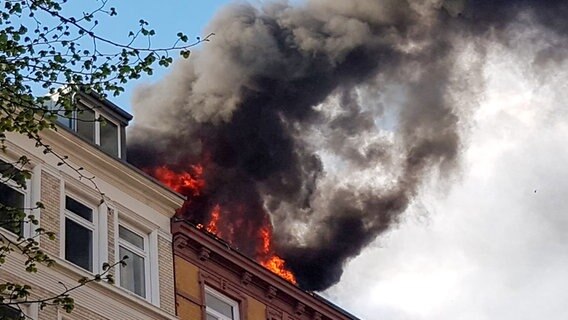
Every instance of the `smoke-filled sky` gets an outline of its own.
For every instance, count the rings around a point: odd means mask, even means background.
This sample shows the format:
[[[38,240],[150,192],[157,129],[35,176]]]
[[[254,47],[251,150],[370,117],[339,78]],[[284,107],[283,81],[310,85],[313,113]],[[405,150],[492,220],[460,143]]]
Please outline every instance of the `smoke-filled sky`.
[[[280,252],[305,288],[325,291],[333,301],[365,319],[566,319],[564,288],[568,281],[568,245],[564,231],[568,206],[563,197],[566,183],[568,152],[563,146],[568,137],[566,46],[568,5],[561,1],[439,1],[361,0],[345,2],[314,0],[299,4],[267,2],[261,5],[231,4],[219,12],[207,28],[217,34],[212,42],[198,50],[189,61],[179,62],[165,79],[139,89],[133,101],[136,125],[130,132],[134,161],[143,166],[167,164],[177,168],[207,158],[209,170],[215,172],[213,201],[250,201],[255,209],[260,202],[273,222]]]

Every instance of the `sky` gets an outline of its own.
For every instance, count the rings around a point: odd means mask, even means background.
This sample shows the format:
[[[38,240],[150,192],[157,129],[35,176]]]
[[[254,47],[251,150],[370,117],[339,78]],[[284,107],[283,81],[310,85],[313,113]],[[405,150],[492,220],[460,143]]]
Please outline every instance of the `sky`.
[[[536,76],[532,70],[536,49],[530,49],[531,35],[528,30],[520,35],[517,43],[509,47],[495,45],[490,48],[483,75],[487,85],[468,130],[461,172],[450,184],[426,183],[412,208],[408,210],[398,227],[378,239],[358,257],[350,261],[340,283],[326,292],[331,299],[365,319],[401,320],[406,319],[568,319],[568,310],[565,305],[568,282],[568,239],[566,233],[568,225],[566,190],[568,186],[568,150],[565,146],[568,139],[567,93],[565,80],[568,75],[566,62],[543,71],[544,76]]]
[[[568,196],[568,150],[565,146],[568,139],[567,87],[568,63],[564,61],[546,66],[537,75],[533,69],[538,47],[531,29],[518,34],[515,42],[508,45],[495,44],[489,47],[482,73],[484,85],[470,120],[463,128],[463,152],[459,173],[447,181],[429,180],[421,187],[420,194],[405,213],[397,227],[379,237],[358,256],[349,262],[340,282],[322,294],[362,319],[398,320],[415,319],[462,319],[466,320],[503,319],[568,319],[568,310],[565,306],[568,283],[568,214]],[[167,6],[155,1],[139,1],[135,9],[117,4],[120,19],[108,29],[123,30],[142,16],[155,27],[160,40],[181,31],[189,35],[199,35],[216,10],[226,1],[169,1]],[[166,73],[162,70],[150,79],[143,79],[128,86],[126,94],[112,101],[130,111],[130,102],[133,88],[143,82],[159,80]]]
[[[188,36],[190,41],[196,38],[205,36],[202,31],[213,15],[221,6],[230,1],[224,0],[209,0],[205,1],[173,0],[164,1],[136,0],[136,6],[132,6],[133,1],[109,1],[107,7],[115,7],[118,15],[106,20],[97,27],[97,32],[114,40],[126,40],[129,30],[137,30],[139,20],[143,19],[147,21],[152,29],[156,30],[156,36],[152,39],[154,47],[163,47],[170,46],[177,38],[176,34],[181,31]],[[162,77],[167,72],[166,68],[156,66],[154,74],[129,82],[125,87],[125,93],[117,97],[109,97],[109,99],[127,111],[131,111],[131,98],[133,89],[141,83],[154,81]],[[75,13],[81,13],[84,9],[84,2],[69,2],[65,9]],[[88,4],[99,4],[94,1]]]

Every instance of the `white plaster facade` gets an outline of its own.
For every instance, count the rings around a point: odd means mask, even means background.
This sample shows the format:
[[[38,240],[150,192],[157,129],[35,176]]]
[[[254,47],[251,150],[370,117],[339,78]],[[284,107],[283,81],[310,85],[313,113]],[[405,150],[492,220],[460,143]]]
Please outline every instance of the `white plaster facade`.
[[[21,135],[9,134],[6,141],[7,153],[0,153],[0,159],[12,161],[25,154],[30,160],[29,168],[33,173],[26,192],[26,200],[31,206],[40,200],[47,208],[31,212],[39,218],[40,226],[57,234],[57,240],[50,240],[45,237],[40,238],[40,246],[58,263],[53,267],[40,267],[37,274],[26,273],[23,266],[24,257],[14,253],[0,269],[0,281],[15,281],[31,284],[36,295],[32,298],[40,298],[63,291],[63,283],[69,286],[76,284],[78,279],[102,272],[102,263],[115,263],[119,251],[118,228],[121,223],[144,236],[146,248],[146,297],[142,297],[120,287],[118,267],[113,272],[117,278],[116,285],[103,282],[90,284],[73,292],[71,296],[75,299],[76,309],[70,314],[51,308],[40,310],[34,304],[26,308],[29,316],[36,319],[175,319],[175,303],[173,261],[170,227],[170,220],[183,202],[183,197],[173,192],[124,162],[103,152],[98,148],[80,138],[71,131],[61,129],[56,131],[49,130],[42,132],[43,142],[51,146],[57,154],[68,157],[69,164],[76,168],[83,167],[82,174],[87,177],[94,176],[94,180],[79,179],[79,175],[67,165],[57,165],[61,161],[51,154],[44,154],[43,149],[35,147],[34,142]],[[65,195],[71,195],[92,206],[95,217],[92,222],[93,234],[93,271],[89,272],[65,260],[64,250],[65,234]],[[101,192],[106,200],[101,203]],[[31,235],[35,226],[28,231]],[[8,232],[0,228],[0,232]]]

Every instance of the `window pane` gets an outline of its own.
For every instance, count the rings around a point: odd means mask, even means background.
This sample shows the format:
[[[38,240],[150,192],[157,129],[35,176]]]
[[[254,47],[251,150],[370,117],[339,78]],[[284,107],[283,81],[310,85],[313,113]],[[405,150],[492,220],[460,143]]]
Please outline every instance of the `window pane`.
[[[94,143],[95,129],[95,114],[93,110],[89,109],[83,109],[77,111],[77,131],[78,135],[84,138],[93,143]]]
[[[70,115],[65,115],[65,113],[64,106],[51,99],[47,100],[49,101],[45,101],[45,104],[49,110],[56,111],[57,120],[56,121],[60,124],[66,127],[71,129],[72,127],[72,123],[73,113],[68,114]]]
[[[100,145],[101,149],[111,155],[118,157],[118,126],[108,120],[103,123],[100,123]]]
[[[17,320],[21,319],[22,313],[18,310],[15,308],[8,306],[4,305],[0,305],[0,319],[5,320]]]
[[[206,293],[206,297],[205,298],[207,307],[212,309],[228,317],[230,318],[228,319],[233,319],[233,307],[229,304],[223,301],[208,293]]]
[[[65,205],[66,209],[70,211],[91,222],[93,218],[93,214],[92,209],[84,205],[79,202],[68,196],[66,196],[66,201]]]
[[[65,259],[87,270],[92,271],[92,262],[93,250],[92,231],[80,225],[68,218],[66,218],[65,225]]]
[[[144,238],[120,225],[119,228],[119,234],[120,238],[143,250],[144,250]]]
[[[25,198],[24,194],[4,184],[0,183],[0,204],[10,208],[10,209],[4,208],[0,209],[0,227],[10,231],[16,234],[21,235],[23,228],[23,221],[17,222],[15,215],[18,213],[16,212],[24,209],[25,203]],[[17,209],[19,209],[16,211],[11,209]]]
[[[0,175],[5,179],[14,179],[16,175],[21,173],[22,172],[13,165],[13,164],[0,160]]]
[[[145,298],[145,271],[144,258],[121,246],[119,249],[119,253],[121,260],[124,256],[128,256],[128,259],[126,261],[126,266],[122,266],[120,269],[120,285],[124,288],[141,296]]]

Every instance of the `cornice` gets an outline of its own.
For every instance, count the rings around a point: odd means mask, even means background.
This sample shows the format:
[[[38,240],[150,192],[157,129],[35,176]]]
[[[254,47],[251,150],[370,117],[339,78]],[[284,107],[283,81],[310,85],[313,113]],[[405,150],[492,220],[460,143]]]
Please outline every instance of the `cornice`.
[[[316,319],[351,319],[356,320],[357,318],[345,312],[316,294],[305,291],[283,279],[260,265],[255,261],[245,256],[213,236],[184,222],[175,222],[172,226],[174,241],[173,245],[175,254],[185,259],[189,259],[211,274],[212,265],[216,264],[235,275],[233,281],[240,284],[243,290],[252,293],[252,288],[258,288],[265,293],[261,296],[254,294],[257,299],[264,300],[266,304],[274,307],[276,301],[286,304],[295,316],[310,315]]]
[[[47,130],[41,133],[45,142],[55,148],[58,153],[69,156],[70,161],[79,164],[99,179],[104,180],[111,184],[119,187],[127,193],[145,201],[143,202],[170,218],[174,216],[175,210],[182,206],[185,198],[181,195],[168,188],[157,181],[129,165],[104,153],[86,142],[81,140],[72,133],[62,130],[55,131],[51,130]]]

